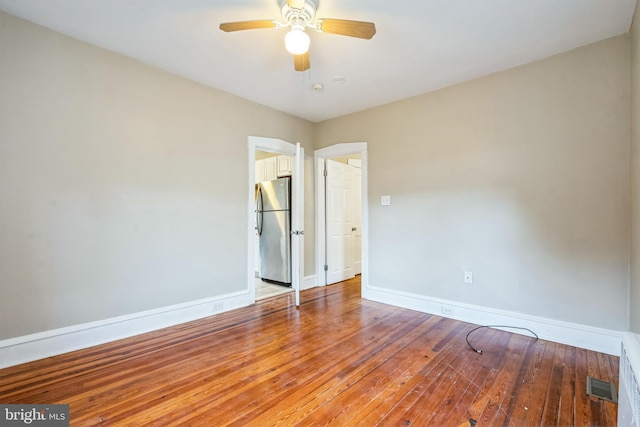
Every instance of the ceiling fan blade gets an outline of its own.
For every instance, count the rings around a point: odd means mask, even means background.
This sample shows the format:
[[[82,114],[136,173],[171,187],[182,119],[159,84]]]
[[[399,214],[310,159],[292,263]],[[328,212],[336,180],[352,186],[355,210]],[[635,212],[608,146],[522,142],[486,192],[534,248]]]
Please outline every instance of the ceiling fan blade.
[[[310,55],[308,51],[304,54],[296,55],[294,55],[294,67],[296,71],[305,71],[309,69],[310,67]]]
[[[220,28],[222,31],[229,32],[247,30],[253,29],[274,28],[278,25],[274,20],[253,20],[251,21],[245,21],[225,23],[220,23]]]
[[[335,19],[318,19],[316,25],[319,30],[326,33],[348,36],[366,39],[371,39],[376,33],[375,24],[370,22]]]
[[[287,0],[287,3],[290,8],[295,9],[304,9],[305,5],[305,0]]]

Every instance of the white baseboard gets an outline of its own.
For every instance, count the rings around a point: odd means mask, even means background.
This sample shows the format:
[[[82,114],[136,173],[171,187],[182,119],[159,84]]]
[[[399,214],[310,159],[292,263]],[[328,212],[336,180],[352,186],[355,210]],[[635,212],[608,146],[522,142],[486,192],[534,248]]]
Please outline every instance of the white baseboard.
[[[533,331],[542,339],[613,355],[620,356],[622,332],[567,322],[475,305],[468,304],[373,286],[363,286],[362,297],[374,301],[410,309],[479,325],[506,325],[527,328]],[[525,334],[525,332],[509,329],[503,329],[510,332]]]
[[[235,293],[199,300],[117,317],[23,336],[0,341],[0,368],[3,368],[92,346],[136,335],[225,312],[252,304],[248,290]]]
[[[312,275],[310,276],[305,276],[303,282],[301,286],[301,290],[305,290],[310,289],[317,286],[316,281],[317,277],[316,275]]]
[[[252,304],[248,290],[235,293],[219,296],[112,318],[23,336],[0,341],[0,369],[35,360],[85,348],[206,317]],[[420,295],[370,286],[363,286],[362,292],[363,298],[480,325],[487,324],[504,324],[532,329],[543,339],[620,356],[621,332],[554,320],[445,300],[427,297]],[[309,289],[316,286],[316,275],[305,277],[301,289]],[[442,306],[453,309],[453,314],[442,314]]]
[[[0,369],[11,366],[101,344],[206,317],[252,304],[248,290],[216,297],[204,299],[108,319],[56,329],[0,341]],[[316,286],[316,275],[306,276],[300,290],[310,289]]]

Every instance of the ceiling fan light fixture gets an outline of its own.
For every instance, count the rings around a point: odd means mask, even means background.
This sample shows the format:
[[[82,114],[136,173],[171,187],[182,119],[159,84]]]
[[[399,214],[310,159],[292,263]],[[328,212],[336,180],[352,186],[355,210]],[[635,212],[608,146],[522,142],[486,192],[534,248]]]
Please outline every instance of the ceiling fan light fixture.
[[[285,36],[285,49],[294,56],[294,70],[299,71],[307,71],[310,67],[310,56],[309,52],[310,42],[310,36],[305,32],[305,28],[314,28],[317,32],[366,39],[371,39],[376,33],[375,23],[369,22],[340,19],[330,19],[326,18],[316,19],[316,14],[319,0],[279,0],[280,10],[284,22],[266,19],[220,23],[220,29],[225,32],[233,32],[237,31],[267,28],[273,28],[277,29],[289,27],[290,31]],[[338,79],[333,82],[337,84],[345,82]]]
[[[286,34],[285,39],[285,46],[288,52],[292,54],[297,55],[305,54],[309,49],[310,43],[310,39],[308,34],[302,30],[297,28],[294,28]]]

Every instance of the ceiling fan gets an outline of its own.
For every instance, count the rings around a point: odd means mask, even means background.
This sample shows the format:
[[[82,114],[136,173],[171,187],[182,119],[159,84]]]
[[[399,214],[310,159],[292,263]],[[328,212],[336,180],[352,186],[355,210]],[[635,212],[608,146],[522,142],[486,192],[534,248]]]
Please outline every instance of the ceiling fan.
[[[287,50],[294,55],[294,67],[296,71],[304,71],[310,68],[310,59],[309,52],[310,38],[304,29],[312,28],[320,32],[355,37],[365,39],[371,39],[376,33],[375,24],[370,22],[336,19],[314,19],[318,5],[318,0],[280,0],[280,9],[285,22],[279,22],[275,20],[254,20],[224,23],[220,24],[220,30],[227,32],[255,29],[292,27],[285,37],[285,45]]]

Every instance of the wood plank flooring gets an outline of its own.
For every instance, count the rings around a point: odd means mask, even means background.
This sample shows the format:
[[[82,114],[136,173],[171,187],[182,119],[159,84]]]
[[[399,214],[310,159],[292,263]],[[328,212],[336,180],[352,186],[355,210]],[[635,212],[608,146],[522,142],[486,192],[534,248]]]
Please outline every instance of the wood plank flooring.
[[[464,336],[474,325],[360,299],[359,277],[343,283],[302,292],[302,306],[296,310],[291,294],[261,301],[253,306],[123,340],[0,370],[0,403],[69,403],[72,426],[110,425],[115,426],[325,426],[469,426],[472,418],[481,426],[616,426],[617,405],[585,395],[587,374],[608,381],[618,382],[618,357],[598,353],[492,329],[480,329],[469,338],[473,345],[483,350],[482,356],[468,349]]]

